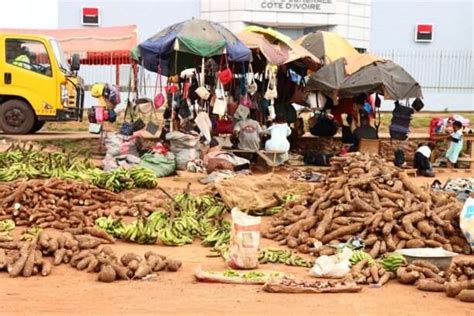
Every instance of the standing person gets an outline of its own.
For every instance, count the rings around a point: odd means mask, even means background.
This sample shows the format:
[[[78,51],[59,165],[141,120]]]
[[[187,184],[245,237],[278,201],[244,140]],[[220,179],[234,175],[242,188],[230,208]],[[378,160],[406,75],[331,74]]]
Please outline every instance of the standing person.
[[[255,151],[260,150],[261,141],[260,137],[263,131],[259,123],[252,119],[247,116],[246,118],[242,120],[235,124],[234,129],[234,133],[238,138],[239,142],[238,143],[238,148],[242,150]]]
[[[427,177],[434,177],[435,175],[431,164],[430,159],[432,152],[435,148],[435,144],[433,142],[429,142],[429,143],[424,145],[420,144],[415,154],[414,159],[414,166],[417,170],[419,175]]]
[[[287,160],[288,160],[288,152],[290,148],[290,144],[287,138],[292,132],[283,116],[277,115],[274,120],[273,125],[268,128],[267,133],[270,134],[270,139],[266,142],[265,146],[265,150],[270,151],[282,152],[276,156],[276,161],[279,164],[281,164]]]
[[[447,163],[448,167],[452,169],[456,163],[458,159],[460,152],[462,151],[463,145],[462,123],[459,121],[454,121],[452,125],[453,125],[453,131],[450,135],[450,144],[448,149],[446,153]]]

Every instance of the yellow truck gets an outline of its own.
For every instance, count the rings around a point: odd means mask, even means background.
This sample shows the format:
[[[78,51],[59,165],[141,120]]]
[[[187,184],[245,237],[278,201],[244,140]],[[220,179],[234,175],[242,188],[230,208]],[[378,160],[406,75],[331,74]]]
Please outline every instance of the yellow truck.
[[[54,38],[46,36],[15,34],[0,34],[0,129],[6,134],[22,134],[33,133],[41,129],[46,121],[62,121],[81,120],[83,115],[84,95],[84,89],[82,80],[77,73],[79,69],[79,56],[75,53],[71,58],[71,66],[66,60],[59,44]]]

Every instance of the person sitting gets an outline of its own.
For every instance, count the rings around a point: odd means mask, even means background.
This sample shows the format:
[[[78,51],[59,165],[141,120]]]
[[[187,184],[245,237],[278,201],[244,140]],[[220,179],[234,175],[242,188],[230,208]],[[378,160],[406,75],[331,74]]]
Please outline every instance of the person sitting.
[[[418,174],[427,177],[434,177],[435,175],[431,164],[430,159],[432,152],[435,148],[435,144],[432,142],[425,144],[420,144],[415,154],[414,159],[414,166],[417,170]]]
[[[448,167],[452,169],[456,163],[461,152],[463,147],[463,142],[462,123],[459,121],[454,121],[452,125],[453,125],[453,131],[450,135],[450,142],[449,147],[446,153],[447,163]]]
[[[242,150],[255,151],[260,150],[261,141],[260,137],[263,132],[262,128],[258,122],[252,119],[247,116],[246,118],[236,123],[234,127],[234,133],[238,138],[238,148]]]
[[[370,121],[368,116],[362,116],[361,119],[361,125],[357,128],[355,129],[353,133],[354,141],[353,151],[358,149],[359,148],[360,140],[363,139],[378,139],[378,137],[376,129],[370,125]]]
[[[291,130],[288,125],[284,117],[278,114],[273,121],[273,125],[268,128],[267,133],[270,134],[270,139],[266,142],[265,146],[265,150],[270,151],[280,152],[276,157],[276,163],[281,164],[288,160],[288,152],[290,148],[290,144],[287,138],[291,133]]]

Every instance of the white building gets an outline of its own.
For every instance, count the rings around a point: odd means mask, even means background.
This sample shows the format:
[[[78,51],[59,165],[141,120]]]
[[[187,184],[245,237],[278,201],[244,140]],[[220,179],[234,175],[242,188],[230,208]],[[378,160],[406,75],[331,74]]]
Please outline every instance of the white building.
[[[294,38],[300,37],[307,33],[319,30],[337,32],[349,40],[355,47],[363,49],[369,48],[370,40],[371,14],[371,0],[365,0],[248,0],[201,0],[200,13],[201,18],[219,22],[226,26],[236,33],[249,24],[254,25],[268,26],[276,29]]]

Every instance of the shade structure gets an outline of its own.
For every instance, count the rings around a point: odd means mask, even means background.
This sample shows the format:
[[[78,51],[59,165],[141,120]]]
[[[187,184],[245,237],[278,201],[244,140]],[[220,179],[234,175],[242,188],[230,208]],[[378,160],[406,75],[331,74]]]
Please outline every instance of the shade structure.
[[[320,91],[326,95],[331,97],[335,97],[340,86],[346,77],[345,66],[345,59],[341,58],[332,63],[325,65],[316,72],[311,75],[308,80],[306,86],[306,91]]]
[[[322,62],[319,59],[289,37],[277,31],[270,28],[265,28],[257,26],[248,26],[241,31],[237,36],[241,39],[244,44],[251,49],[259,49],[270,64],[278,65],[287,64],[297,61],[301,61],[308,69],[315,70],[319,68]]]
[[[356,72],[363,67],[368,65],[377,61],[382,61],[386,60],[376,55],[370,53],[366,53],[358,54],[360,53],[356,54],[345,57],[346,64],[345,65],[345,71],[347,75],[350,75]]]
[[[368,61],[370,56],[359,59],[342,58],[324,66],[309,77],[306,87],[306,91],[320,91],[326,95],[334,99],[338,96],[342,98],[355,97],[363,93],[370,93],[377,92],[384,95],[384,99],[402,100],[400,99],[422,97],[421,87],[415,79],[399,65],[389,60],[382,60],[378,58],[374,62],[359,68],[359,70],[351,74],[348,73],[347,69],[354,69],[361,63],[348,64],[347,60],[354,62]]]
[[[421,87],[418,82],[404,69],[399,65],[389,60],[385,61],[377,61],[366,66],[349,76],[341,83],[338,92],[339,97],[351,97],[356,96],[362,93],[370,93],[377,92],[384,95],[384,99],[401,100],[409,98],[423,98]]]
[[[107,64],[111,64],[111,57],[113,64],[120,63],[128,63],[129,61],[126,55],[138,44],[137,25],[128,25],[126,26],[90,28],[64,29],[12,29],[4,28],[0,29],[0,34],[30,34],[51,36],[58,40],[65,55],[68,59],[75,53],[79,54],[82,63],[100,64],[103,60]]]
[[[296,42],[306,49],[325,63],[328,64],[340,58],[358,54],[358,53],[349,42],[339,35],[332,32],[317,31],[306,35],[298,39]]]
[[[139,46],[139,51],[144,67],[151,71],[157,71],[159,63],[162,74],[166,75],[175,74],[180,71],[196,64],[196,57],[210,57],[225,54],[227,54],[229,61],[242,62],[251,60],[251,52],[235,35],[222,25],[210,21],[197,19],[192,19],[169,26],[143,42]]]

